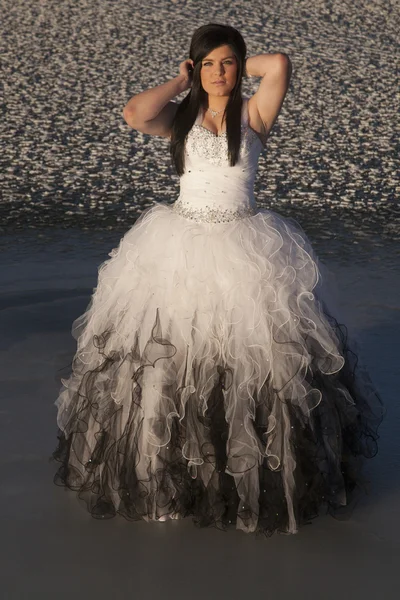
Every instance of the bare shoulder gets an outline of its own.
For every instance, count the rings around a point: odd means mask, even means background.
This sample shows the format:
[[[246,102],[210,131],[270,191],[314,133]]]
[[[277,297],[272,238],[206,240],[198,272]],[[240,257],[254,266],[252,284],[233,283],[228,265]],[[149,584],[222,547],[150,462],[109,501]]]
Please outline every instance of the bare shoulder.
[[[124,119],[129,126],[136,130],[146,134],[169,138],[171,135],[172,126],[179,104],[178,102],[169,101],[156,117],[150,120],[145,120],[141,119],[139,111],[135,112],[124,110],[123,115]]]
[[[273,65],[261,79],[259,86],[255,94],[248,99],[249,124],[253,129],[259,133],[262,138],[266,140],[271,130],[279,115],[288,89],[292,70],[290,58],[285,54],[276,54],[276,60]]]

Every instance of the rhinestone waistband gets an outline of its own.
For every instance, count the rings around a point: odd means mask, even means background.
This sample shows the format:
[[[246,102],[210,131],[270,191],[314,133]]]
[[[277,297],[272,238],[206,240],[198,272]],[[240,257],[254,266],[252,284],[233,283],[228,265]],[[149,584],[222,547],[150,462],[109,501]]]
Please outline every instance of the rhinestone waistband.
[[[188,202],[184,202],[179,199],[172,205],[172,210],[182,216],[189,219],[201,222],[220,223],[241,219],[256,214],[257,208],[253,206],[245,206],[235,209],[227,209],[225,208],[212,206],[205,204],[203,208],[195,208]]]

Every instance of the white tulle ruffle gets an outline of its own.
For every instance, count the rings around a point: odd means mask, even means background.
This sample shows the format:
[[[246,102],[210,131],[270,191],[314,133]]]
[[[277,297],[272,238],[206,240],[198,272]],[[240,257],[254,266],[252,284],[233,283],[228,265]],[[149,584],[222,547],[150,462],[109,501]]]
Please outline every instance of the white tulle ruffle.
[[[172,482],[162,503],[157,496],[157,478],[148,477],[164,466],[171,450],[171,432],[177,422],[183,424],[182,459],[192,479],[199,479],[206,489],[218,488],[219,479],[212,459],[206,458],[213,455],[209,429],[199,416],[206,415],[210,396],[217,383],[221,382],[227,431],[225,472],[233,477],[240,502],[236,527],[249,531],[256,529],[260,494],[260,464],[280,474],[287,511],[287,531],[293,533],[298,526],[294,504],[296,457],[293,442],[293,412],[313,429],[312,414],[323,400],[322,386],[314,386],[309,374],[332,375],[341,371],[345,361],[337,334],[324,313],[322,302],[326,293],[319,263],[305,234],[295,222],[269,210],[260,210],[254,215],[226,223],[200,223],[175,213],[170,205],[160,202],[145,211],[99,269],[98,284],[87,311],[74,323],[73,332],[78,342],[73,374],[64,384],[57,402],[59,427],[64,433],[81,437],[79,458],[68,457],[78,482],[85,483],[85,463],[91,460],[111,407],[121,407],[113,435],[120,440],[129,422],[137,430],[135,475],[152,500],[142,515],[157,519],[167,512],[162,508],[180,492]],[[356,419],[359,412],[349,391],[338,383],[342,400],[341,427]],[[81,403],[87,402],[89,385],[97,404],[87,414],[85,433],[72,431]],[[119,493],[109,493],[117,511],[122,500]],[[140,406],[132,390],[140,385]],[[254,430],[256,422],[263,427],[262,434]],[[347,499],[337,496],[336,502],[345,504]]]

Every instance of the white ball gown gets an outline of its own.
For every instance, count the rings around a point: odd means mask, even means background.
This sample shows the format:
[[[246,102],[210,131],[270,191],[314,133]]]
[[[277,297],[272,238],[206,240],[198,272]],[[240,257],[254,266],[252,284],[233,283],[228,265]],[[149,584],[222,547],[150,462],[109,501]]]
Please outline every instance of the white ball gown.
[[[54,482],[75,491],[93,517],[108,518],[120,514],[128,519],[161,520],[191,516],[198,526],[235,527],[246,532],[293,533],[325,509],[333,514],[350,503],[353,491],[360,487],[362,457],[373,457],[377,451],[378,428],[384,412],[382,400],[347,336],[347,329],[326,309],[327,291],[321,275],[321,264],[298,222],[257,206],[252,188],[263,143],[248,123],[247,99],[243,99],[240,160],[233,168],[228,163],[226,133],[218,136],[201,126],[201,111],[185,142],[185,173],[180,179],[180,195],[173,204],[157,201],[143,212],[99,269],[98,282],[86,311],[72,324],[77,346],[72,372],[57,397],[58,445],[51,457],[61,462]]]

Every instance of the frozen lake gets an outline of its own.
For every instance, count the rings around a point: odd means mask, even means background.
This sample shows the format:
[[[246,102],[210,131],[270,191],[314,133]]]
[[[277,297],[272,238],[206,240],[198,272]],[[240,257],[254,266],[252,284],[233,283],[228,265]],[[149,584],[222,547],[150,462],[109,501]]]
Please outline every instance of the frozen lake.
[[[71,321],[83,311],[96,284],[97,268],[120,238],[116,233],[75,231],[44,233],[38,240],[36,231],[7,237],[2,249],[1,341],[1,467],[2,581],[0,593],[1,599],[50,598],[107,598],[117,590],[119,598],[139,597],[146,600],[172,595],[176,598],[242,598],[268,593],[278,598],[311,598],[337,599],[338,595],[360,599],[383,597],[388,600],[397,598],[400,549],[400,458],[399,445],[400,407],[398,401],[398,341],[400,334],[399,274],[398,245],[387,243],[360,254],[345,252],[329,257],[331,240],[316,242],[316,247],[335,280],[342,317],[362,345],[362,354],[389,412],[380,429],[379,454],[365,466],[371,488],[348,521],[338,521],[323,515],[296,535],[257,539],[242,533],[195,529],[190,520],[152,524],[130,523],[121,518],[99,523],[81,508],[73,494],[55,486],[52,481],[56,466],[47,460],[55,445],[55,400],[59,387],[59,378],[67,371],[75,348],[70,332]]]

